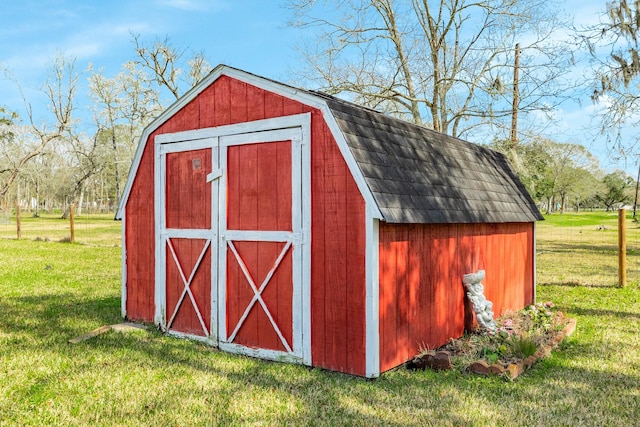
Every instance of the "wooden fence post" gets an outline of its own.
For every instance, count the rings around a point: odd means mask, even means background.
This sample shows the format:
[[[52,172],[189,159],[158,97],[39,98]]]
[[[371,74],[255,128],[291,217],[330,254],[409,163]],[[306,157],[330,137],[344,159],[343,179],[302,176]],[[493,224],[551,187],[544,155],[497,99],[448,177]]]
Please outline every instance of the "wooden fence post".
[[[619,209],[618,224],[618,240],[619,262],[619,277],[618,286],[622,288],[626,286],[626,213],[624,208]]]
[[[70,207],[70,243],[74,243],[75,241],[75,204],[71,204]]]
[[[20,203],[16,203],[16,214],[17,234],[17,239],[20,240],[21,238],[21,208]]]

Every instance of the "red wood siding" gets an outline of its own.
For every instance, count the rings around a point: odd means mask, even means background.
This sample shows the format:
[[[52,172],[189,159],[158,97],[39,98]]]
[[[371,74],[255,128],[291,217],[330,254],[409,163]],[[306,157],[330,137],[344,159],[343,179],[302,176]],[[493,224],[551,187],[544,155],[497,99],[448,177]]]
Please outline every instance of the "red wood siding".
[[[154,231],[155,225],[153,207],[154,178],[153,163],[153,144],[149,143],[145,148],[139,168],[132,186],[129,198],[127,202],[125,220],[125,239],[124,243],[126,258],[126,304],[127,318],[132,320],[153,322],[155,308],[154,301],[155,239]],[[150,137],[152,141],[155,134]]]
[[[234,230],[269,230],[292,231],[292,186],[291,145],[290,141],[263,143],[228,147],[227,161],[228,169],[227,220],[227,228]]]
[[[380,334],[380,358],[381,372],[390,369],[410,359],[423,347],[434,348],[462,335],[465,329],[472,326],[473,315],[466,301],[462,275],[482,269],[486,270],[486,277],[483,282],[487,298],[493,302],[493,309],[497,317],[506,309],[519,309],[533,302],[533,223],[509,224],[406,225],[381,223],[379,228]]]
[[[226,77],[222,76],[161,126],[154,134],[205,128],[308,112],[312,113],[311,140],[312,195],[311,326],[312,362],[314,366],[361,375],[365,375],[365,204],[332,136],[323,119],[321,112],[303,104]],[[126,208],[127,292],[127,305],[128,317],[138,320],[152,321],[154,310],[154,282],[153,165],[153,134],[148,142],[138,170]]]
[[[167,326],[173,331],[203,336],[210,330],[211,296],[211,251],[204,239],[170,238],[166,250],[166,278],[165,285]],[[166,227],[172,229],[211,229],[211,184],[207,182],[206,177],[211,170],[211,148],[191,151],[170,153],[166,156]],[[185,294],[185,279],[192,277],[193,272],[193,277],[190,283],[190,295]],[[198,316],[202,317],[203,326]]]
[[[166,217],[167,228],[188,229],[209,229],[211,225],[211,186],[206,179],[207,174],[211,172],[211,149],[204,149],[186,152],[168,153],[166,160],[166,204],[167,208]],[[187,187],[191,191],[184,191]]]
[[[331,134],[319,117],[314,117],[312,126],[312,236],[311,305],[312,309],[311,330],[313,364],[334,370],[365,376],[366,362],[365,293],[365,204]]]

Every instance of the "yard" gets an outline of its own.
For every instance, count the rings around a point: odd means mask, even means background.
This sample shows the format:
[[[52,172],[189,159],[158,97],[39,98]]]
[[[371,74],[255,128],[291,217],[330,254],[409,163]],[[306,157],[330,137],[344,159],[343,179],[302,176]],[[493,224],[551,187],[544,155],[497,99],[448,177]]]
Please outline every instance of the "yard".
[[[199,343],[164,336],[152,330],[127,333],[111,332],[73,346],[67,340],[103,325],[120,323],[120,267],[119,228],[105,221],[105,227],[86,227],[93,235],[92,245],[59,243],[59,234],[46,235],[56,222],[31,221],[40,231],[30,231],[26,223],[25,240],[0,239],[0,426],[53,425],[289,425],[635,425],[640,408],[640,293],[637,274],[630,274],[628,287],[621,289],[613,286],[617,278],[610,252],[615,244],[615,215],[601,213],[554,216],[538,225],[538,301],[553,300],[557,309],[578,320],[577,330],[553,353],[511,383],[498,377],[484,378],[456,372],[408,371],[402,367],[386,373],[376,380],[367,380],[305,367],[268,362],[222,353]],[[630,271],[637,271],[638,252],[633,248],[629,249]],[[629,221],[630,243],[637,242],[638,225]],[[77,232],[76,240],[83,242],[82,232]],[[575,241],[580,234],[588,243]]]

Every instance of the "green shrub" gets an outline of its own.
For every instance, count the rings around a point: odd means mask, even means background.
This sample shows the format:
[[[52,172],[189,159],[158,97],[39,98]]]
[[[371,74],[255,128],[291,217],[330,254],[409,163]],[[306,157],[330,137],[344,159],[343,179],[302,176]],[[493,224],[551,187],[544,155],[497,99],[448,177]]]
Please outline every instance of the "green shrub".
[[[517,336],[515,335],[510,338],[509,343],[511,347],[512,352],[517,356],[524,359],[532,355],[536,352],[537,348],[535,340],[527,336]]]

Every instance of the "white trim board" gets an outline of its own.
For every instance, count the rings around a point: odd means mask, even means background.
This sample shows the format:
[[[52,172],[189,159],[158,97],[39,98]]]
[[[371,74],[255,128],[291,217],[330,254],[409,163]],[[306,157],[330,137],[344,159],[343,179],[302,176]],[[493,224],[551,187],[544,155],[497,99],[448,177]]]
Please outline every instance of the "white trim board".
[[[374,378],[379,376],[380,372],[380,357],[379,312],[379,220],[374,218],[367,208],[366,215],[366,266],[365,315],[366,321],[365,325],[366,335],[366,363],[365,376],[369,378]]]
[[[250,348],[231,343],[219,342],[219,349],[223,351],[236,354],[240,354],[261,359],[271,360],[275,361],[300,364],[304,362],[302,359],[291,354],[281,351],[264,349]]]
[[[127,248],[125,236],[126,236],[126,211],[123,216],[121,231],[122,258],[121,261],[121,281],[122,279],[121,288],[121,314],[123,318],[127,317],[127,253]]]
[[[197,140],[225,136],[241,135],[271,131],[277,131],[285,129],[291,129],[300,128],[302,123],[310,120],[310,113],[303,113],[294,115],[284,116],[274,118],[257,120],[235,124],[170,133],[162,134],[156,136],[155,141],[161,144],[176,144],[180,141],[188,141],[191,146],[198,146]]]
[[[532,246],[530,249],[532,252],[532,279],[533,293],[532,300],[534,305],[537,301],[537,258],[536,254],[537,248],[537,229],[536,224],[534,221],[532,224]]]

